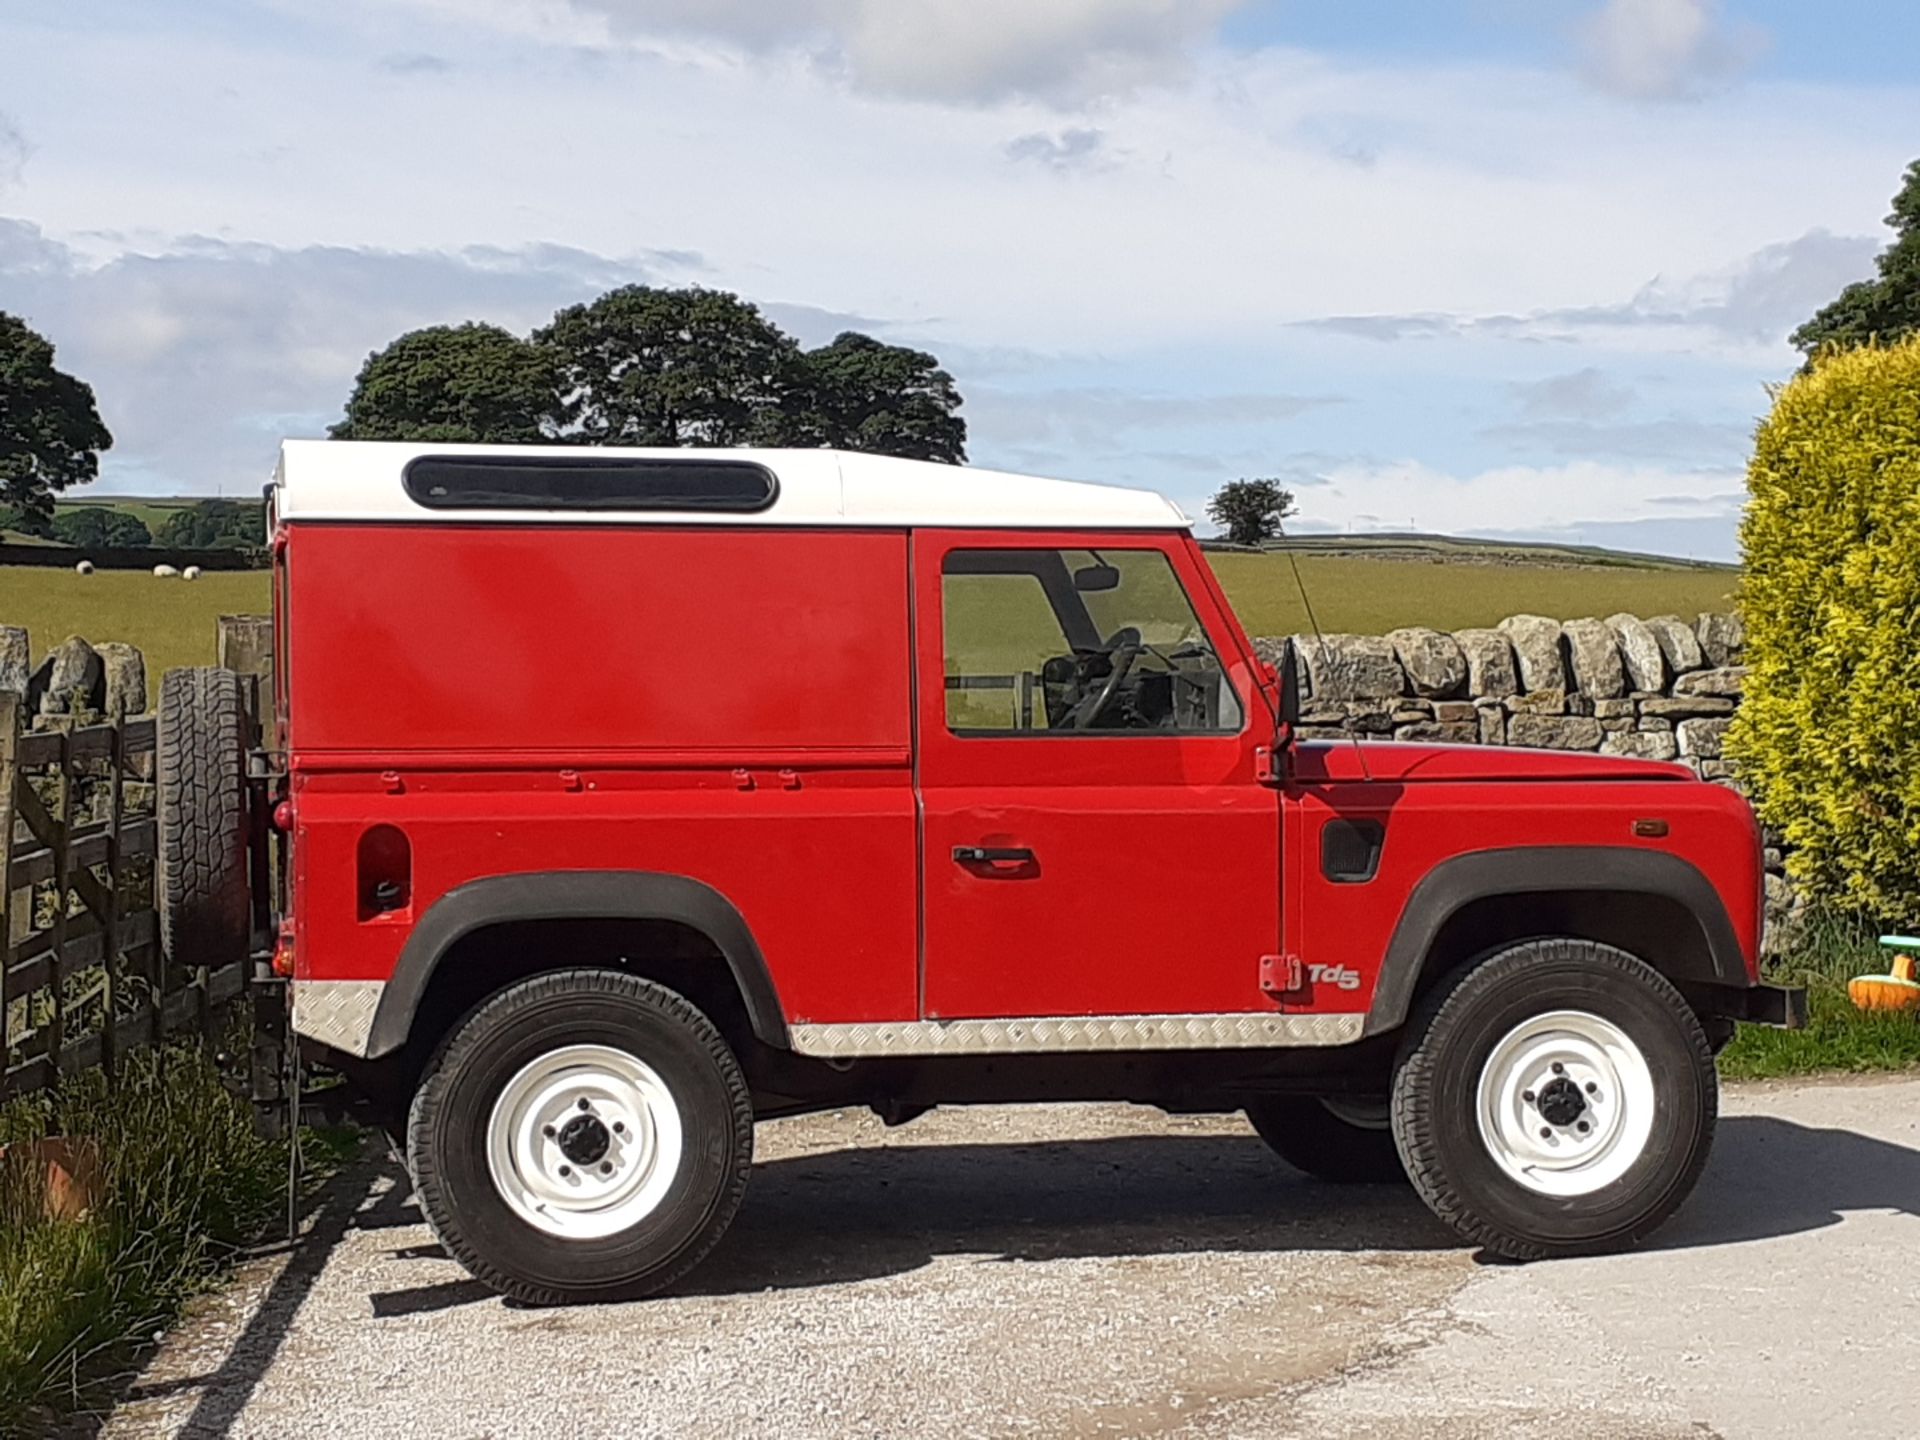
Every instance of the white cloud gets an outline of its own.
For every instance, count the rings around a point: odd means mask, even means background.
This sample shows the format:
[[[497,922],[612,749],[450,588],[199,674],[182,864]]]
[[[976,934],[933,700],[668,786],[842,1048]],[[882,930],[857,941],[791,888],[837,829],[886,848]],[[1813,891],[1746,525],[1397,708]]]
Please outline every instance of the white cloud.
[[[1721,15],[1718,0],[1608,0],[1578,27],[1583,69],[1591,82],[1605,91],[1634,99],[1670,100],[1694,98],[1745,71],[1765,49],[1768,37],[1759,28],[1727,22]]]
[[[1067,174],[1101,168],[1110,161],[1104,150],[1104,134],[1095,128],[1069,127],[1058,132],[1034,132],[1017,137],[1004,147],[1009,159],[1018,162],[1037,164],[1058,174]]]
[[[1017,97],[1077,105],[1180,78],[1188,72],[1194,49],[1212,35],[1223,17],[1247,0],[413,0],[418,4],[577,44],[714,42],[744,54],[797,56],[862,91],[949,103],[976,104]]]
[[[1428,530],[1458,534],[1521,533],[1554,534],[1580,524],[1726,517],[1729,494],[1741,491],[1744,481],[1738,470],[1678,471],[1660,466],[1614,465],[1587,460],[1551,467],[1505,466],[1458,476],[1413,460],[1388,463],[1348,463],[1329,470],[1326,483],[1301,492],[1302,521],[1331,530]]]

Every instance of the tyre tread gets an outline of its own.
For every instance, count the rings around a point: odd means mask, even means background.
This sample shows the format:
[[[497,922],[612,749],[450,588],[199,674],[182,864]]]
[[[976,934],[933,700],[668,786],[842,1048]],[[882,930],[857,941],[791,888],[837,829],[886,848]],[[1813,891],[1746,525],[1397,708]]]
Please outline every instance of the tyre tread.
[[[168,670],[163,676],[156,730],[156,777],[158,826],[157,893],[162,953],[170,965],[220,967],[246,959],[251,929],[244,717],[238,674],[218,666]]]

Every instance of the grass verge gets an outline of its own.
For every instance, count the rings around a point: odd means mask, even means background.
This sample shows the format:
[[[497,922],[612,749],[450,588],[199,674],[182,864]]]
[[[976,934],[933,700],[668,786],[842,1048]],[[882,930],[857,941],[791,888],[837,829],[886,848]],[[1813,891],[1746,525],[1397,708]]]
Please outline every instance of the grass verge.
[[[1764,1079],[1820,1073],[1862,1073],[1895,1071],[1920,1065],[1920,1018],[1910,1013],[1861,1012],[1850,1003],[1845,986],[1852,976],[1889,970],[1889,952],[1876,944],[1877,932],[1860,920],[1817,914],[1810,918],[1793,950],[1768,965],[1766,978],[1777,983],[1805,985],[1809,993],[1810,1026],[1802,1031],[1786,1031],[1746,1025],[1720,1057],[1722,1075],[1729,1079]]]
[[[46,1219],[41,1174],[14,1154],[0,1166],[0,1435],[29,1435],[86,1399],[88,1389],[121,1358],[172,1321],[185,1301],[211,1284],[235,1250],[258,1236],[284,1203],[285,1151],[256,1137],[248,1105],[228,1093],[212,1061],[198,1049],[182,1047],[130,1056],[111,1091],[98,1071],[69,1079],[58,1097],[29,1097],[0,1109],[0,1143],[53,1134],[92,1138],[101,1148],[102,1202],[82,1220]]]

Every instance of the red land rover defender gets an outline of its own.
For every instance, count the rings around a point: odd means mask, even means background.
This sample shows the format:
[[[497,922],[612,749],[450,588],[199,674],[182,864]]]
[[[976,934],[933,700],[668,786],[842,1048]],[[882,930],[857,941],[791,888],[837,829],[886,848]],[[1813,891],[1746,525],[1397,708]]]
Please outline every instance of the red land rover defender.
[[[1521,1259],[1635,1244],[1681,1204],[1705,1162],[1717,1107],[1714,1054],[1741,1020],[1796,1024],[1804,998],[1757,982],[1762,905],[1760,837],[1741,797],[1671,764],[1497,748],[1304,742],[1291,735],[1292,675],[1257,658],[1179,511],[1154,494],[825,451],[646,451],[289,442],[272,492],[277,700],[290,903],[280,934],[297,1032],[380,1105],[403,1144],[421,1208],[450,1253],[497,1290],[538,1303],[636,1297],[669,1285],[714,1246],[743,1198],[757,1119],[857,1104],[900,1122],[936,1104],[1105,1098],[1189,1111],[1240,1111],[1288,1162],[1332,1180],[1406,1179],[1464,1240]],[[173,672],[164,685],[178,823],[217,840],[168,877],[175,924],[218,941],[235,910],[229,833],[239,733],[223,672]]]

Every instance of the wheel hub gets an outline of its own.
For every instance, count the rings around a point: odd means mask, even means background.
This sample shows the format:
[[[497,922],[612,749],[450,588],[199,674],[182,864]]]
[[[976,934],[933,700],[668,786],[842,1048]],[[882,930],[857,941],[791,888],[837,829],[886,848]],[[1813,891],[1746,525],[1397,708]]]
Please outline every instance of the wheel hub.
[[[603,1159],[611,1147],[611,1133],[598,1117],[590,1113],[577,1114],[560,1129],[557,1142],[562,1153],[572,1162],[579,1165],[592,1165]]]
[[[1549,1125],[1562,1128],[1574,1125],[1589,1108],[1579,1085],[1562,1075],[1547,1083],[1538,1095],[1537,1107],[1542,1117]]]

